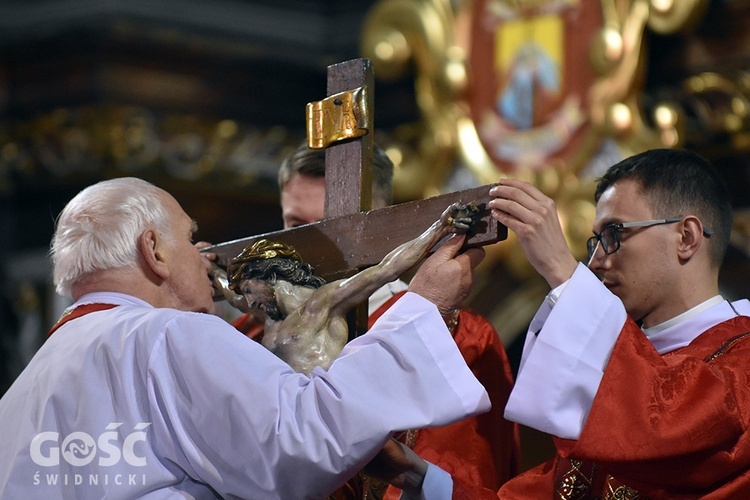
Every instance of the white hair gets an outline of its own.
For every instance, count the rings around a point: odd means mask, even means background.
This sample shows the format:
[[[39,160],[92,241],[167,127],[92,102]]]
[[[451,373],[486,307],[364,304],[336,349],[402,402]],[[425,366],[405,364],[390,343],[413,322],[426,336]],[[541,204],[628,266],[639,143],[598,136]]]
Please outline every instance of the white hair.
[[[85,188],[69,202],[58,217],[50,251],[53,264],[53,277],[57,293],[70,298],[72,286],[84,276],[95,271],[136,266],[138,258],[138,237],[151,226],[169,236],[170,232],[169,220],[163,200],[164,192],[152,184],[141,179],[129,177],[103,181]]]

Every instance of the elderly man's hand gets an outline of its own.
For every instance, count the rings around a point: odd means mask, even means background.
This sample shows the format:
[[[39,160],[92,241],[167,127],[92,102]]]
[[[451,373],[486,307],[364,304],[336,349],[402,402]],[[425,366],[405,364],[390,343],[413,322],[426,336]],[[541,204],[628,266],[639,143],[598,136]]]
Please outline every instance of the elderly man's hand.
[[[471,248],[459,253],[465,240],[465,235],[453,235],[444,242],[421,266],[409,284],[409,290],[420,295],[435,304],[443,316],[449,316],[460,307],[469,295],[473,284],[475,267],[484,259],[485,251],[481,248]]]
[[[212,243],[204,241],[199,241],[194,243],[195,248],[196,248],[200,251],[213,245]],[[212,262],[216,261],[217,255],[212,252],[202,252],[202,255],[210,261]]]

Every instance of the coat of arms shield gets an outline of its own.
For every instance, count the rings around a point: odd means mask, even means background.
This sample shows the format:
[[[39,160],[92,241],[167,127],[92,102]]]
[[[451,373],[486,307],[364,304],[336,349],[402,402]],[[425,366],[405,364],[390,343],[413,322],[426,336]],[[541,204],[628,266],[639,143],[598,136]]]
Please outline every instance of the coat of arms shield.
[[[479,137],[486,151],[501,171],[509,172],[520,167],[536,170],[565,164],[592,140],[592,128],[588,115],[588,91],[599,75],[594,70],[588,57],[592,43],[602,24],[601,4],[597,1],[561,0],[526,2],[511,2],[500,0],[476,0],[472,6],[469,54],[470,77],[467,104]]]

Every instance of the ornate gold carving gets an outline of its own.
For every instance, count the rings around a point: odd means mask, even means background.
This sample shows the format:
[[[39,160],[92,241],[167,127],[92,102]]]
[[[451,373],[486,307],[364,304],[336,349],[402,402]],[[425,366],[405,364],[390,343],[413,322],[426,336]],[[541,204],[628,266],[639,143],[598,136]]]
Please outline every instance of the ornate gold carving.
[[[601,22],[584,44],[585,50],[560,56],[588,61],[594,84],[577,100],[569,100],[559,113],[560,119],[577,142],[567,156],[530,158],[526,153],[508,157],[515,162],[506,167],[514,176],[532,181],[556,200],[563,223],[574,221],[576,227],[590,228],[593,217],[589,183],[592,158],[607,140],[620,157],[607,159],[608,165],[624,156],[650,148],[679,146],[684,143],[686,122],[684,109],[673,102],[659,103],[650,109],[651,116],[644,110],[641,97],[645,75],[646,30],[666,34],[693,27],[706,9],[707,0],[604,0],[583,3],[579,0],[558,0],[523,2],[504,0],[381,0],[370,12],[363,26],[360,51],[372,61],[378,79],[402,78],[413,67],[417,103],[422,120],[395,131],[410,139],[399,146],[403,161],[394,178],[396,191],[417,195],[414,188],[406,191],[398,185],[405,181],[421,187],[421,197],[440,193],[458,159],[475,176],[478,184],[495,182],[502,172],[488,149],[470,109],[471,82],[483,78],[487,68],[469,66],[473,49],[471,38],[482,23],[475,18],[478,6],[483,1],[495,24],[518,20],[518,24],[548,26],[543,14],[551,12],[560,19],[550,21],[556,31],[568,12],[600,12]],[[538,137],[547,141],[565,136],[553,137],[562,127],[551,123],[547,130],[524,129],[513,140],[505,133],[496,136],[514,149],[529,141],[528,153],[534,153],[533,141]],[[583,248],[578,239],[586,236],[571,228],[568,235],[574,248]],[[508,38],[494,37],[496,46]],[[549,52],[557,50],[546,40]],[[580,75],[565,75],[570,79]]]
[[[668,34],[680,31],[690,30],[695,27],[702,18],[708,6],[708,0],[650,0],[651,12],[649,16],[648,23],[649,27],[657,33]]]
[[[58,182],[68,179],[81,180],[82,176],[100,177],[105,170],[108,175],[134,175],[148,178],[161,177],[183,181],[201,181],[202,185],[239,190],[259,182],[276,186],[278,167],[284,157],[296,148],[303,137],[282,127],[252,127],[229,119],[219,120],[192,114],[160,113],[145,108],[121,106],[90,106],[77,108],[64,108],[21,122],[0,122],[0,186],[30,179],[41,182],[53,179]]]
[[[684,112],[669,101],[655,105],[650,120],[645,119],[641,101],[642,83],[644,79],[646,44],[644,38],[646,27],[663,34],[668,34],[693,27],[705,12],[707,0],[690,0],[683,2],[672,0],[646,0],[610,1],[602,0],[604,26],[591,53],[593,65],[601,72],[602,78],[592,87],[590,95],[592,122],[604,136],[614,137],[626,155],[657,147],[674,147],[683,145]]]
[[[377,76],[385,79],[399,77],[414,63],[417,100],[423,120],[419,154],[420,160],[431,168],[423,167],[423,179],[430,194],[439,189],[435,184],[445,180],[446,172],[453,164],[444,158],[458,156],[475,174],[481,183],[493,182],[499,173],[479,140],[473,121],[468,120],[462,94],[468,80],[467,54],[470,48],[471,1],[450,3],[446,0],[383,0],[372,9],[365,23],[362,36],[362,52],[373,61]],[[589,93],[589,112],[582,118],[593,124],[594,130],[580,147],[581,153],[572,157],[567,163],[546,166],[577,171],[586,165],[602,137],[613,137],[626,154],[652,147],[677,145],[681,137],[678,133],[680,113],[666,104],[658,107],[659,117],[646,120],[638,98],[644,75],[644,34],[647,28],[665,34],[694,26],[706,9],[707,0],[600,0],[602,23],[588,54],[567,54],[566,57],[587,57],[599,76]],[[580,3],[573,0],[518,2],[496,0],[487,8],[507,18],[536,9],[562,9]]]
[[[707,72],[692,76],[684,81],[681,91],[682,95],[675,96],[681,107],[676,110],[684,116],[690,114],[692,122],[680,130],[684,142],[694,145],[704,145],[710,143],[715,147],[725,145],[737,150],[745,150],[750,148],[750,72],[743,71],[732,75],[713,72]]]
[[[335,142],[360,137],[366,135],[371,127],[370,111],[367,105],[366,90],[363,86],[356,89],[332,95],[320,101],[308,103],[306,108],[307,116],[307,139],[309,148],[322,149]]]
[[[388,79],[402,76],[413,62],[416,68],[415,81],[417,103],[423,120],[410,133],[415,131],[416,159],[410,162],[406,159],[395,174],[394,183],[399,184],[399,177],[408,176],[411,182],[423,186],[423,194],[427,196],[438,194],[446,178],[458,148],[457,122],[466,115],[459,108],[458,98],[466,83],[465,51],[455,41],[455,20],[452,7],[448,1],[434,0],[387,0],[374,5],[363,26],[361,47],[363,55],[372,60],[377,79]]]

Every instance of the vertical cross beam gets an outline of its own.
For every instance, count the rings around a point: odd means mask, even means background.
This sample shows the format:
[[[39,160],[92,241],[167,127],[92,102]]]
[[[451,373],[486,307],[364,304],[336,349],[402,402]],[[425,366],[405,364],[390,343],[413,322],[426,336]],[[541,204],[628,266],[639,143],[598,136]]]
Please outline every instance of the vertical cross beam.
[[[451,203],[477,203],[484,213],[475,231],[468,236],[467,247],[487,245],[507,238],[507,229],[492,219],[485,205],[489,202],[489,185],[379,209],[371,211],[373,131],[371,112],[373,108],[373,73],[369,60],[360,59],[329,66],[328,88],[329,98],[307,105],[307,127],[309,148],[326,148],[326,198],[325,219],[315,223],[217,244],[201,251],[216,253],[218,265],[225,267],[246,247],[261,239],[283,242],[297,248],[306,262],[312,265],[318,274],[328,279],[344,278],[379,262],[397,246],[417,237],[436,220]],[[349,315],[350,337],[367,330],[367,304],[362,304],[356,315]]]
[[[335,64],[328,66],[327,77],[327,94],[330,96],[360,88],[364,91],[364,111],[370,115],[365,118],[370,128],[363,136],[332,143],[326,150],[326,170],[325,181],[326,185],[325,218],[331,218],[355,214],[372,209],[372,162],[374,141],[373,136],[374,73],[371,62],[367,59],[360,58]],[[366,303],[359,306],[347,317],[349,325],[350,339],[367,331],[368,309]]]
[[[374,75],[371,63],[368,59],[356,59],[328,66],[327,91],[329,96],[361,87],[365,92],[366,110],[369,114],[370,130],[361,137],[334,143],[326,149],[326,192],[325,217],[330,218],[348,215],[371,209],[372,195],[371,191],[372,181],[373,131],[372,124]]]

